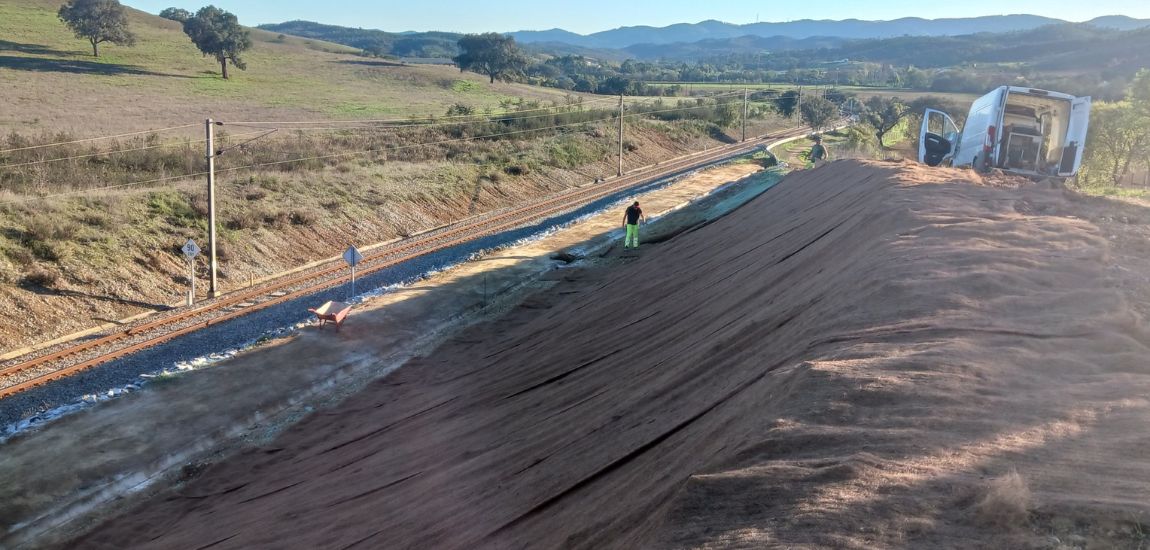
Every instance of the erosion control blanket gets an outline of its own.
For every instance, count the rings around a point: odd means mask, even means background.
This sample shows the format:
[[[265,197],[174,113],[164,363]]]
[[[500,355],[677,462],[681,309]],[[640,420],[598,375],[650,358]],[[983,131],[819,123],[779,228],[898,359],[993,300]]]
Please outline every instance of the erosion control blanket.
[[[477,326],[333,409],[318,411],[268,446],[225,460],[161,501],[148,502],[75,542],[84,548],[359,548],[1000,547],[1044,546],[1059,537],[1097,538],[1117,547],[1135,543],[1150,505],[1150,366],[1138,288],[1126,284],[1110,239],[1064,191],[1019,184],[986,184],[971,173],[897,164],[842,161],[794,175],[727,217],[635,253],[618,250],[597,265],[561,271],[562,282],[493,323]]]

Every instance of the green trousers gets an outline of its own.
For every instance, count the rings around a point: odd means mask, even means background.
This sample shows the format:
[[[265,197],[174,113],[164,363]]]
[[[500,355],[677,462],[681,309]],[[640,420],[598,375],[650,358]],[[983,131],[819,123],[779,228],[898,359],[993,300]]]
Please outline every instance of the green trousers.
[[[639,228],[638,224],[626,224],[626,233],[624,247],[639,247]]]

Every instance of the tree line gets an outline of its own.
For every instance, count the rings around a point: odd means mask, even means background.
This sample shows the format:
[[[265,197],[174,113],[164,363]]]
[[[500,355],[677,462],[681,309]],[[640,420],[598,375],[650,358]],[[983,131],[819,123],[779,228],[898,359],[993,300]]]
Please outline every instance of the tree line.
[[[1146,173],[1150,173],[1150,70],[1142,69],[1135,76],[1124,97],[1118,101],[1095,104],[1092,109],[1088,136],[1079,183],[1084,186],[1120,186],[1132,182],[1132,177],[1139,168]]]
[[[199,9],[195,14],[180,8],[166,8],[159,16],[181,23],[185,33],[205,57],[211,56],[220,64],[222,78],[229,79],[228,65],[244,70],[247,66],[240,55],[253,45],[248,31],[238,24],[237,16],[210,5]],[[136,44],[137,37],[130,29],[126,11],[118,0],[69,0],[58,9],[58,18],[79,38],[88,40],[92,46],[94,58],[99,56],[99,44],[106,42],[130,48]]]

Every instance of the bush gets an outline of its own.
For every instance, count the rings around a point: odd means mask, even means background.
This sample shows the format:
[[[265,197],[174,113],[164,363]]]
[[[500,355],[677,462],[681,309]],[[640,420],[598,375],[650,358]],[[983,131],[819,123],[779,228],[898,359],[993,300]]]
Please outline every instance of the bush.
[[[318,220],[318,214],[310,209],[295,209],[290,212],[290,220],[293,225],[309,226],[315,224]]]
[[[29,286],[36,286],[46,288],[52,288],[58,281],[58,275],[54,272],[42,269],[36,269],[24,275],[22,283]]]
[[[1011,471],[1006,475],[992,480],[985,486],[983,496],[975,506],[976,519],[981,524],[987,526],[1005,530],[1015,529],[1024,525],[1028,521],[1031,498],[1031,494],[1024,480],[1016,471]]]
[[[24,232],[23,239],[26,243],[34,241],[65,240],[70,240],[74,238],[79,228],[74,224],[66,222],[61,222],[55,219],[45,217],[36,219],[30,221]]]
[[[268,210],[261,213],[263,223],[269,227],[279,229],[285,227],[291,223],[291,217],[289,213],[281,210]]]
[[[242,191],[243,197],[248,201],[254,201],[266,198],[268,192],[263,188],[255,186],[244,187]]]
[[[261,217],[256,213],[250,211],[234,212],[228,216],[224,222],[226,228],[233,230],[258,229],[261,225]]]
[[[25,248],[16,248],[12,249],[6,250],[6,255],[15,263],[19,266],[24,267],[30,266],[35,262],[36,258],[30,251]]]
[[[32,241],[25,244],[26,248],[36,257],[42,260],[53,262],[57,261],[61,259],[61,255],[57,249],[50,243],[43,241]]]
[[[101,213],[95,212],[89,212],[80,217],[80,221],[86,225],[96,228],[104,229],[112,227],[111,219],[107,216]]]
[[[191,221],[206,214],[206,199],[204,203],[204,212],[202,213],[190,203],[188,195],[172,190],[153,192],[148,201],[148,208],[157,216],[165,218],[170,222],[177,225],[189,225]]]

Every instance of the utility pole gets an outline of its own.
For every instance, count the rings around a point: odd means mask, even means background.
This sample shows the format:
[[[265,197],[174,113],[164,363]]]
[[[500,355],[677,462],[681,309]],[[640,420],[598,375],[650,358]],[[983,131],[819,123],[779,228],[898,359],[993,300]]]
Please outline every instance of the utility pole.
[[[209,271],[210,281],[208,294],[209,298],[216,298],[219,294],[217,279],[217,245],[215,211],[215,162],[216,152],[214,146],[214,127],[216,123],[210,118],[205,121],[206,137],[206,149],[209,217],[208,221],[209,231],[208,241],[209,249]]]
[[[617,176],[621,177],[623,174],[623,155],[624,151],[623,134],[623,127],[624,105],[623,94],[620,94],[619,103],[619,121],[618,125],[619,141],[618,145],[619,147],[619,154],[618,161]]]
[[[749,89],[745,87],[744,92],[744,105],[742,125],[742,141],[746,141],[747,137],[746,129],[747,130],[748,109],[749,93]]]
[[[798,93],[796,113],[800,115],[800,122],[802,119],[802,114],[801,110],[802,104],[802,87],[801,84],[798,88]]]

